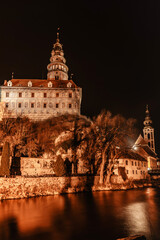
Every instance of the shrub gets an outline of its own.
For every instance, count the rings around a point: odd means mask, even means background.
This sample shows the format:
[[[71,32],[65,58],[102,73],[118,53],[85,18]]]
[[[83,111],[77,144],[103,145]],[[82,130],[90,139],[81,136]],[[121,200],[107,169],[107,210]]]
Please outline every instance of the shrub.
[[[1,161],[0,172],[0,176],[9,176],[10,174],[9,164],[10,156],[10,150],[9,143],[7,142],[5,142],[3,146],[2,156]]]

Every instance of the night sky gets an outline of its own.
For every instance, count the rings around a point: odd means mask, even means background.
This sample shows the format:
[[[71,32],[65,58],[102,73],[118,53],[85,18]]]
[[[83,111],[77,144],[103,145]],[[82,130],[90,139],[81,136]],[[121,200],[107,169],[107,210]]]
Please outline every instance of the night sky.
[[[142,131],[145,112],[145,105],[148,104],[152,118],[156,137],[156,150],[160,154],[160,102],[159,98],[160,86],[160,12],[160,0],[137,0],[97,1],[93,0],[69,1],[56,1],[51,1],[11,1],[13,2],[6,1],[1,3],[0,12],[0,83],[2,84],[5,79],[11,79],[11,73],[15,71],[14,78],[46,78],[47,72],[46,68],[51,54],[52,46],[56,39],[57,28],[60,27],[60,40],[62,44],[69,69],[69,74],[74,73],[73,81],[83,89],[82,112],[83,115],[92,116],[96,115],[104,108],[111,111],[114,115],[120,113],[127,118],[132,117],[137,119],[139,130]]]

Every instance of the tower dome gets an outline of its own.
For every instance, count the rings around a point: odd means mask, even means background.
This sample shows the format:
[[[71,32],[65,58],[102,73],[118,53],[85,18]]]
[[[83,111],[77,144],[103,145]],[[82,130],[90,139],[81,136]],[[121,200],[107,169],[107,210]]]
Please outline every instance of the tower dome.
[[[59,32],[57,32],[57,39],[55,44],[53,44],[53,51],[52,49],[51,55],[50,62],[47,67],[48,72],[47,77],[48,80],[68,80],[68,68],[66,64],[66,59],[64,58],[64,54],[63,50],[62,45],[60,42],[59,37]]]

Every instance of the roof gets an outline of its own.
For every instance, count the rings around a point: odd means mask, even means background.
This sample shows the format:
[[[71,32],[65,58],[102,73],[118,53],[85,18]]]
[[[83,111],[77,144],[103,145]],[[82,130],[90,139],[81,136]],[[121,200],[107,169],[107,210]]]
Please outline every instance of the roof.
[[[140,134],[137,139],[134,145],[143,145],[141,144],[146,145],[148,146],[147,142],[145,141],[141,134]]]
[[[135,143],[134,146],[135,147],[137,148],[137,152],[141,155],[144,155],[142,156],[146,155],[156,158],[157,158],[157,154],[149,147],[147,143],[144,139],[141,134],[140,134]]]
[[[32,87],[41,87],[48,88],[48,83],[51,82],[52,84],[52,88],[68,88],[67,85],[70,81],[71,85],[72,83],[71,88],[80,88],[71,80],[54,80],[38,79],[12,79],[10,80],[12,83],[12,87],[28,87],[28,82],[32,81]],[[4,84],[4,86],[7,86],[7,80]]]
[[[137,160],[143,161],[147,161],[146,158],[145,158],[133,150],[126,150],[128,149],[124,150],[121,152],[120,158],[134,159]]]

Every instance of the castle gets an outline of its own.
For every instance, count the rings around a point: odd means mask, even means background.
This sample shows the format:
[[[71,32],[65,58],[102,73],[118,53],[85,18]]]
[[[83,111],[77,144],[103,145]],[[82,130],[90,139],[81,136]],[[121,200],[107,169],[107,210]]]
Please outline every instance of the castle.
[[[39,120],[43,120],[51,117],[60,115],[65,114],[80,114],[82,94],[82,89],[75,84],[72,79],[68,80],[68,69],[64,55],[63,49],[59,39],[59,33],[58,31],[56,43],[53,45],[53,49],[51,53],[50,63],[48,64],[47,69],[48,70],[47,79],[14,79],[12,75],[12,80],[5,80],[3,86],[0,86],[0,120],[10,117],[11,118],[21,117],[25,116],[34,121]]]

